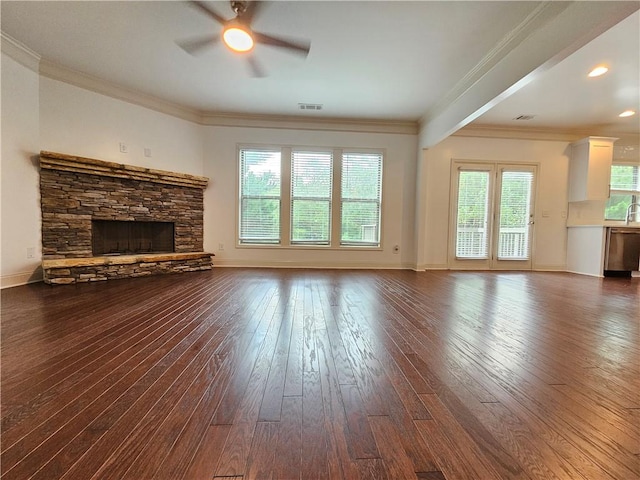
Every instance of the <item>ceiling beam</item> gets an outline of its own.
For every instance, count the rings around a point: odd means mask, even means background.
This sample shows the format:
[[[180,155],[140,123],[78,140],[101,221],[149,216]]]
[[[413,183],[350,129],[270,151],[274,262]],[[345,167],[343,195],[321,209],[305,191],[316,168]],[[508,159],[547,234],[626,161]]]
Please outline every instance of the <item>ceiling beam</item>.
[[[438,105],[426,112],[420,123],[419,142],[420,148],[428,148],[440,142],[481,115],[543,73],[640,8],[640,1],[576,1],[572,2],[543,2],[515,29],[506,36],[461,82],[454,86]]]

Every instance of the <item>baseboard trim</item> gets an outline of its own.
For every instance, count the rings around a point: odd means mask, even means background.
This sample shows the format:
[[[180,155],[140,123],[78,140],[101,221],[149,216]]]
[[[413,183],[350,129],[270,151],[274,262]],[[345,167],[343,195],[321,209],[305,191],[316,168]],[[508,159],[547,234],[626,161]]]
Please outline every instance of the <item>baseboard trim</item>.
[[[360,263],[356,262],[352,263],[334,263],[320,262],[316,263],[302,262],[257,261],[243,260],[223,260],[216,258],[214,261],[214,268],[218,267],[241,268],[284,268],[307,269],[357,269],[380,270],[399,270],[412,269],[412,266],[397,264],[382,264]]]
[[[569,270],[566,270],[566,273],[569,273],[579,275],[592,277],[597,278],[604,278],[604,275],[602,274],[596,274],[581,272]]]
[[[8,275],[4,275],[0,277],[0,289],[9,288],[43,281],[43,273],[41,267],[39,267],[35,270],[30,272],[24,272],[13,274]]]
[[[565,265],[535,265],[532,270],[533,271],[548,272],[568,272]]]
[[[421,267],[421,268],[425,270],[449,270],[450,268],[445,264],[426,264]]]

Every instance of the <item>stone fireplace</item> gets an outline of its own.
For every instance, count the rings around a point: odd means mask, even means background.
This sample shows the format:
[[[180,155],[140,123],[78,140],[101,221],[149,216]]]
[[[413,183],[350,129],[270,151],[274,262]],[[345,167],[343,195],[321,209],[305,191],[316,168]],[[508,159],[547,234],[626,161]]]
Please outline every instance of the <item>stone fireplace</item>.
[[[40,152],[40,181],[42,216],[42,237],[44,281],[51,284],[63,284],[159,274],[212,269],[211,255],[203,251],[203,191],[209,180],[204,177],[150,169],[49,152]]]

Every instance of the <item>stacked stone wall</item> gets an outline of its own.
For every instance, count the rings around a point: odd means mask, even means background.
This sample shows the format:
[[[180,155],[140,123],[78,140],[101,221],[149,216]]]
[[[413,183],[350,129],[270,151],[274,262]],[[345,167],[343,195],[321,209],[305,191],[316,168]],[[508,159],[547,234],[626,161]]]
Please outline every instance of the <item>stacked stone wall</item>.
[[[203,189],[121,178],[111,178],[98,175],[42,169],[40,177],[42,216],[42,243],[44,259],[87,257],[92,256],[91,220],[150,221],[175,222],[175,252],[203,251]]]
[[[49,152],[41,152],[40,189],[41,195],[43,264],[58,259],[92,258],[92,220],[141,221],[173,222],[175,253],[203,252],[203,192],[209,180],[204,177],[156,170]],[[143,259],[137,266],[77,266],[68,275],[65,268],[59,276],[68,280],[54,282],[49,268],[49,283],[72,283],[94,279],[121,278],[125,276],[138,276],[156,273],[201,270],[206,260],[174,260],[146,266]],[[207,260],[211,269],[210,255]]]
[[[162,274],[181,273],[208,270],[212,269],[211,256],[203,253],[202,255],[185,255],[182,259],[180,254],[168,255],[156,255],[150,259],[140,258],[130,261],[124,257],[120,257],[125,261],[118,261],[118,258],[113,258],[103,264],[57,266],[49,267],[45,261],[44,276],[45,283],[57,285],[102,281],[114,279],[138,277]]]

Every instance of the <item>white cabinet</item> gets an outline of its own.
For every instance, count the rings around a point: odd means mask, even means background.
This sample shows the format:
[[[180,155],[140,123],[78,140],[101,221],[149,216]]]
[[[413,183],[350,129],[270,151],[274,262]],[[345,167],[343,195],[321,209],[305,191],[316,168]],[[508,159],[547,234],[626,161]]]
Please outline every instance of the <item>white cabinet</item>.
[[[609,196],[610,175],[613,156],[613,144],[618,138],[602,137],[587,137],[571,145],[571,156],[569,172],[569,202],[573,202],[589,200],[606,200]]]

